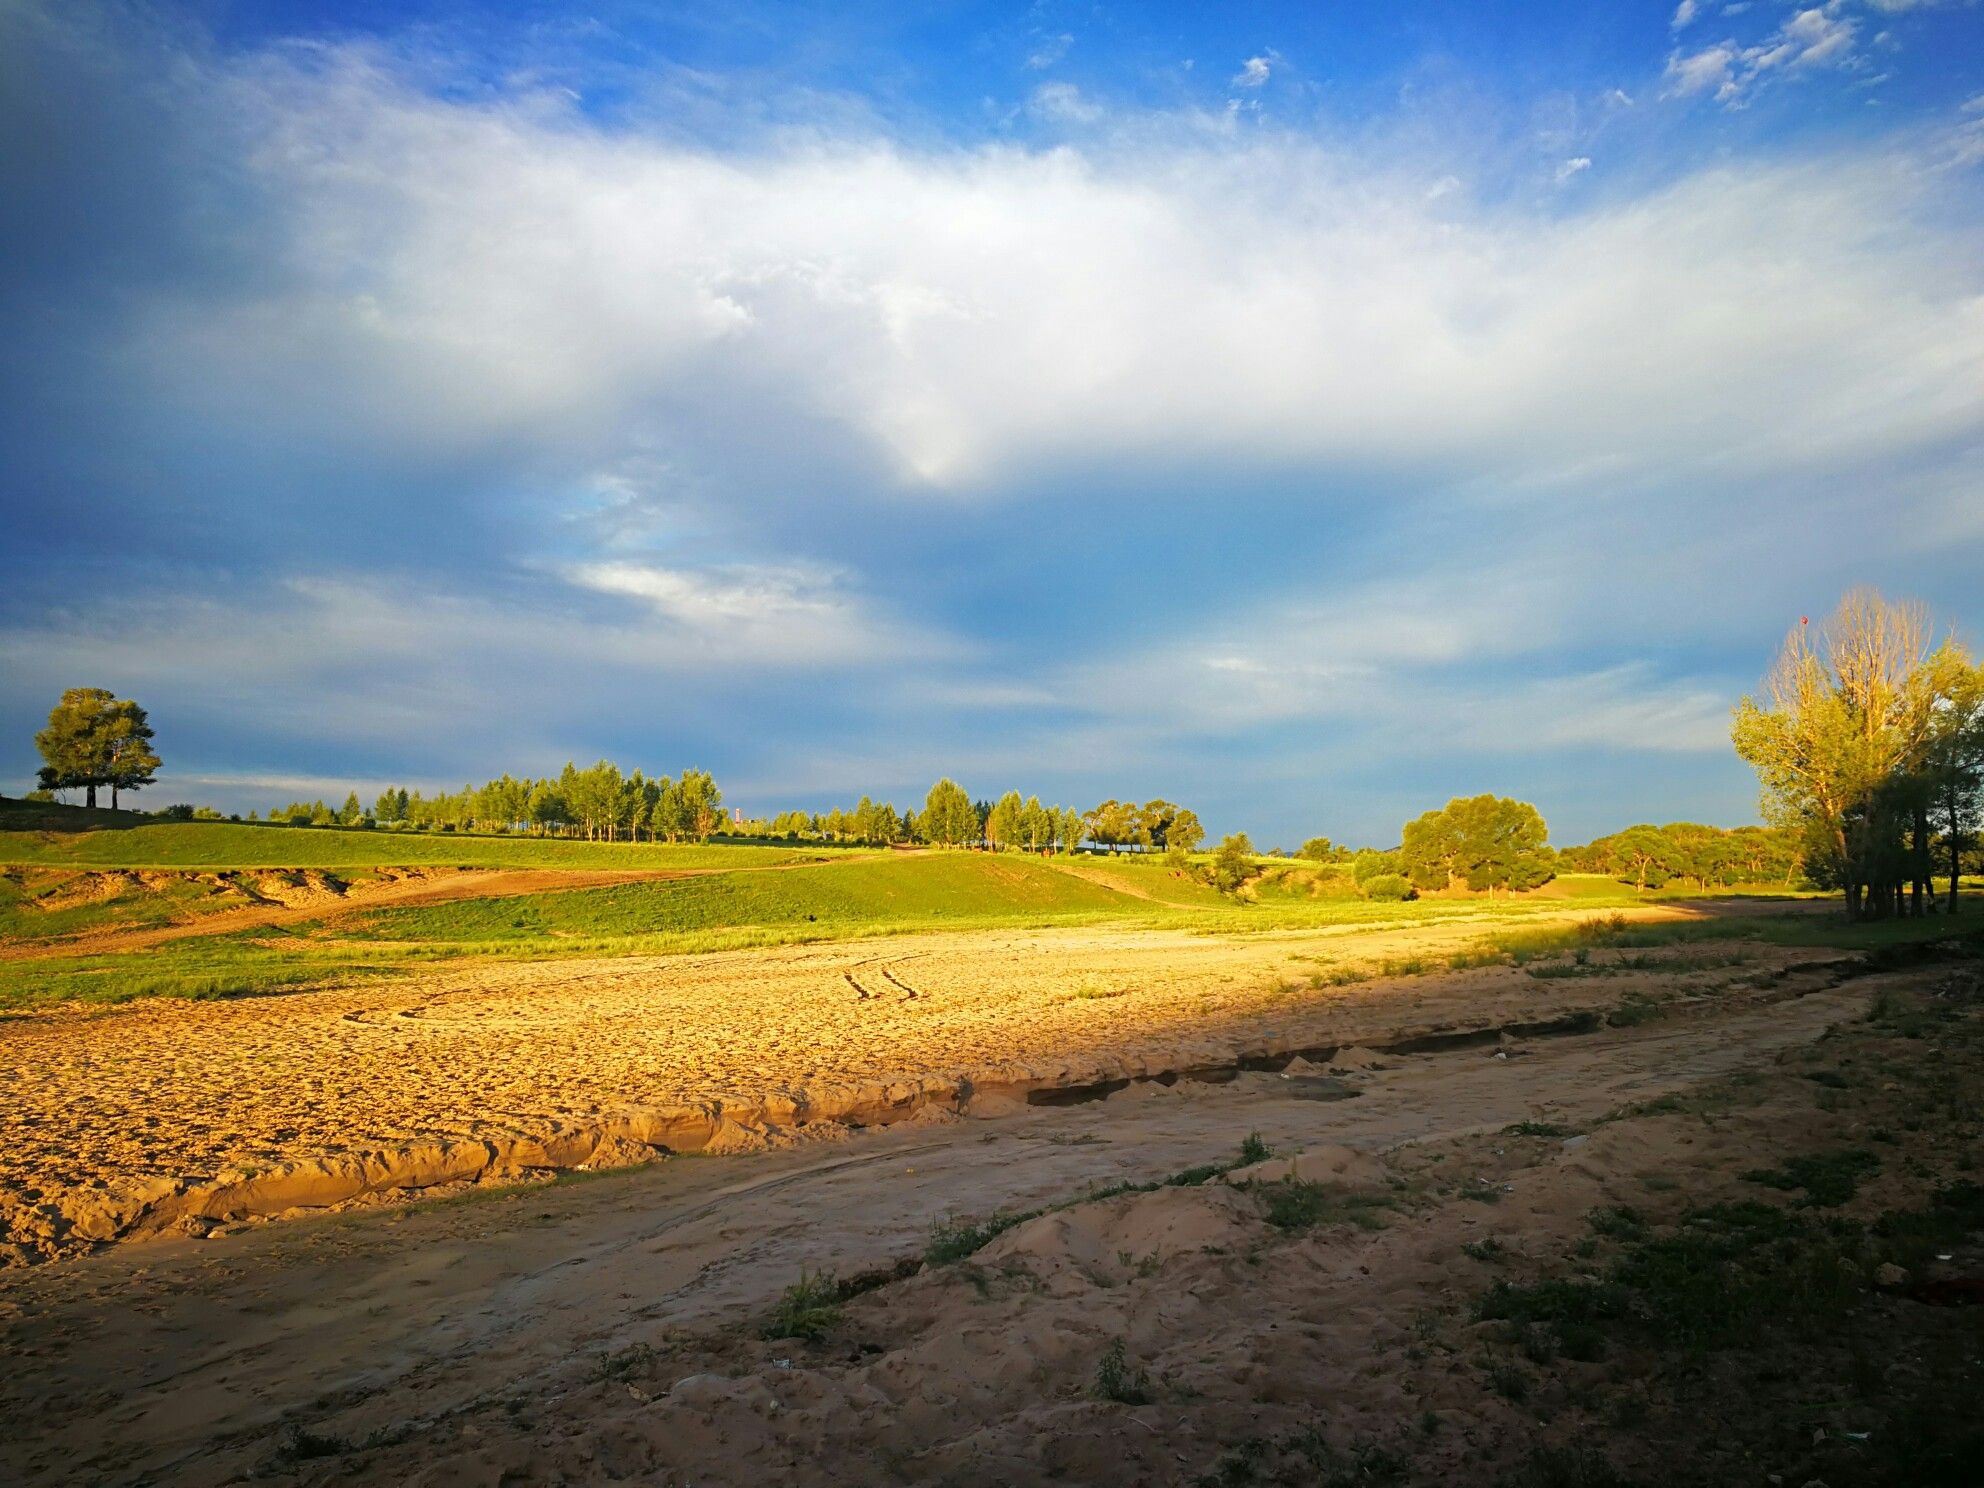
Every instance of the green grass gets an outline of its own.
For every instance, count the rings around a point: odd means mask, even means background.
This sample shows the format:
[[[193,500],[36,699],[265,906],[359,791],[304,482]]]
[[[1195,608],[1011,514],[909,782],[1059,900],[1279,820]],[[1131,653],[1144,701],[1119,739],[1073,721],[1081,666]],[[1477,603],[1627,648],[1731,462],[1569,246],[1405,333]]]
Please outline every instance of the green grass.
[[[216,892],[214,885],[189,878],[174,878],[149,886],[136,886],[110,897],[56,908],[43,907],[52,900],[60,900],[66,872],[17,869],[0,871],[0,940],[17,941],[63,937],[111,926],[143,927],[170,924],[242,904],[243,898]]]
[[[769,873],[725,874],[617,885],[605,888],[378,910],[362,917],[366,935],[383,940],[449,941],[474,943],[711,931],[732,927],[815,927],[821,932],[875,927],[914,928],[931,924],[1150,914],[1155,906],[1017,855],[947,854],[874,856]]]
[[[845,855],[849,851],[812,844],[792,847],[723,844],[609,843],[557,838],[408,833],[194,821],[154,822],[117,829],[82,831],[0,830],[0,863],[22,865],[156,868],[459,866],[474,867],[594,869],[660,869],[737,867],[826,860]]]
[[[318,942],[278,932],[251,932],[225,936],[193,937],[137,954],[66,957],[52,956],[0,961],[0,1011],[23,1011],[70,1002],[109,1005],[151,996],[211,1000],[278,993],[338,978],[381,975],[434,958],[431,951],[347,942]],[[272,939],[266,945],[248,935]]]
[[[1324,1226],[1348,1225],[1367,1230],[1383,1229],[1386,1223],[1380,1212],[1395,1206],[1390,1195],[1352,1190],[1340,1184],[1289,1180],[1254,1186],[1263,1201],[1265,1222],[1283,1231],[1298,1232]]]
[[[802,1273],[799,1281],[784,1290],[761,1331],[764,1337],[773,1339],[793,1337],[816,1341],[840,1321],[846,1291],[830,1272],[809,1276]]]

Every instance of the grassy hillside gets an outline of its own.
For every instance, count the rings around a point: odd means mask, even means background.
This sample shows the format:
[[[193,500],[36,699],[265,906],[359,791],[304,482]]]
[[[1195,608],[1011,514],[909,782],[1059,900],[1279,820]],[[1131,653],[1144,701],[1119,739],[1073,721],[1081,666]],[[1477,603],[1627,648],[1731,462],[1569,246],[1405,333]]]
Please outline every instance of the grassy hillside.
[[[822,935],[880,928],[925,927],[935,923],[1023,922],[1151,912],[1160,906],[1017,855],[944,854],[874,856],[769,873],[743,873],[620,885],[606,888],[381,910],[363,918],[364,934],[377,940],[472,943],[529,941],[540,938],[675,935],[750,927],[773,929],[807,926]]]
[[[201,821],[159,822],[139,818],[143,825],[89,830],[0,830],[0,864],[148,868],[186,867],[205,868],[310,867],[334,869],[436,865],[471,867],[599,869],[652,869],[748,866],[829,860],[846,851],[834,848],[589,842],[565,839],[381,832]],[[0,826],[18,819],[10,813],[0,813]]]

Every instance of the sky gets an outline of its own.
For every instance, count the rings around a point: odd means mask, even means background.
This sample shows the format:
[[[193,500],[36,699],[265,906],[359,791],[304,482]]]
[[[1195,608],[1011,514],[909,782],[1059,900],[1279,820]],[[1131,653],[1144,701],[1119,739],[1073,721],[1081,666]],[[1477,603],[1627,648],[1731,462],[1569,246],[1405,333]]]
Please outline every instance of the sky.
[[[746,813],[922,796],[935,777],[1072,804],[1163,795],[1262,845],[1396,842],[1401,821],[1454,795],[1492,791],[1536,802],[1562,844],[1644,820],[1753,821],[1756,783],[1728,746],[1729,714],[1790,627],[1860,583],[1919,600],[1974,644],[1984,633],[1984,15],[1975,0],[1710,3],[879,4],[0,0],[0,791],[32,786],[34,733],[63,687],[106,686],[149,707],[166,767],[144,798],[242,809],[396,783],[431,789],[606,757],[650,773],[709,768]]]

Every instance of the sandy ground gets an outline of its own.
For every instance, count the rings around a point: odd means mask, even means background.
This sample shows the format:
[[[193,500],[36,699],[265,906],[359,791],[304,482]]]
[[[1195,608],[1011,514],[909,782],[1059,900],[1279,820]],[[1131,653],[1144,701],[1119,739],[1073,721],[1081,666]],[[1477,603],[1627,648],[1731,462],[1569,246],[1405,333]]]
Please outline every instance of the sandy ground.
[[[1779,1001],[1710,996],[1647,1026],[1373,1059],[1345,1054],[1342,1075],[1247,1073],[1221,1084],[1132,1085],[1096,1101],[868,1134],[845,1146],[669,1162],[543,1187],[134,1246],[0,1276],[0,1406],[15,1428],[0,1437],[0,1479],[20,1483],[224,1483],[246,1476],[308,1483],[1162,1483],[1204,1481],[1229,1446],[1296,1422],[1326,1418],[1333,1440],[1369,1439],[1430,1416],[1443,1469],[1412,1481],[1479,1481],[1460,1466],[1505,1463],[1542,1427],[1451,1361],[1425,1365],[1426,1314],[1483,1285],[1494,1269],[1461,1257],[1461,1242],[1489,1238],[1541,1256],[1599,1202],[1648,1202],[1653,1171],[1701,1188],[1836,1119],[1813,1109],[1814,1085],[1784,1076],[1752,1093],[1759,1115],[1625,1119],[1571,1141],[1498,1135],[1524,1118],[1584,1126],[1623,1106],[1780,1063],[1859,1015],[1897,977],[1845,982],[1813,971],[1781,981]],[[1061,1200],[1089,1187],[1229,1157],[1249,1130],[1284,1151],[1310,1150],[1362,1182],[1384,1175],[1424,1196],[1379,1234],[1335,1229],[1285,1243],[1267,1238],[1251,1194],[1216,1184],[1095,1203],[1011,1230],[966,1266],[927,1272],[857,1299],[824,1341],[759,1340],[755,1322],[802,1270],[850,1276],[910,1270],[933,1221]],[[1089,1383],[1112,1340],[1152,1377],[1150,1405],[1098,1401]],[[1496,1205],[1435,1196],[1492,1188]]]
[[[447,1185],[647,1160],[664,1151],[736,1152],[844,1137],[849,1128],[1006,1107],[1036,1091],[1218,1066],[1258,1056],[1560,1017],[1640,990],[1633,974],[1541,981],[1511,967],[1319,989],[1307,981],[1320,968],[1467,946],[1501,921],[1488,910],[1473,920],[1228,937],[1145,930],[971,932],[698,956],[485,964],[395,982],[229,1002],[146,1001],[95,1014],[66,1013],[8,1020],[0,1076],[0,1259],[25,1261],[131,1235],[203,1234],[215,1224]],[[1755,987],[1800,955],[1750,948],[1746,965],[1710,967],[1689,991]]]

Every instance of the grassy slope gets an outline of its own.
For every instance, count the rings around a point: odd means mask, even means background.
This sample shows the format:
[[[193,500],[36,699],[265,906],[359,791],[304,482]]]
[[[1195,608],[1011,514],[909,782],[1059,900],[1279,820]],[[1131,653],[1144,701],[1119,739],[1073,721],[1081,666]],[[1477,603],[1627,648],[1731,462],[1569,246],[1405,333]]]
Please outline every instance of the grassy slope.
[[[0,864],[151,868],[350,868],[437,865],[472,867],[595,869],[723,868],[827,860],[845,851],[830,848],[592,842],[522,837],[408,834],[210,822],[149,823],[124,829],[73,832],[0,831]]]
[[[725,874],[497,900],[472,900],[380,911],[364,917],[365,933],[376,939],[483,943],[565,936],[655,935],[754,927],[816,926],[819,933],[981,922],[1014,923],[1152,912],[1160,907],[1025,858],[975,854],[935,854],[912,856],[878,856],[767,873]]]

